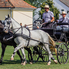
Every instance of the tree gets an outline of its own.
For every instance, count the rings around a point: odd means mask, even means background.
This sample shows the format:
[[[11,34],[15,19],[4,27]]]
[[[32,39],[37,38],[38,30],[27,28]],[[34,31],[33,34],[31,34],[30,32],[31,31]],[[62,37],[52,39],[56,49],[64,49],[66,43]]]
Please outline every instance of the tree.
[[[40,6],[42,3],[43,2],[47,0],[23,0],[25,1],[31,5],[35,6],[36,7],[40,7]]]
[[[48,4],[50,7],[50,12],[51,10],[54,14],[55,19],[58,19],[59,17],[59,13],[60,13],[58,9],[53,5],[53,3],[54,5],[53,0],[23,0],[25,1],[31,5],[32,5],[38,8],[39,6],[41,9],[41,11],[39,13],[40,17],[38,18],[42,18],[42,14],[45,12],[44,8],[45,4]]]
[[[47,3],[48,4],[50,8],[50,12],[51,10],[54,14],[55,20],[59,18],[59,13],[60,13],[58,9],[53,5],[53,3],[54,5],[53,0],[45,0],[47,1],[43,2],[41,6],[39,7],[41,7],[41,11],[39,12],[40,18],[42,18],[42,14],[45,12],[44,7]]]

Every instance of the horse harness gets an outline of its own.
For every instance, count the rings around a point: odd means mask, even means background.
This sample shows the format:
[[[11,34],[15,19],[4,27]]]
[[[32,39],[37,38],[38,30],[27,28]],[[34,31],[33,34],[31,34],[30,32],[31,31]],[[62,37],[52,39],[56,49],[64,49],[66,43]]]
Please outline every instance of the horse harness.
[[[29,45],[30,40],[36,41],[42,43],[43,44],[47,44],[51,46],[51,44],[39,41],[30,37],[30,33],[31,35],[29,28],[25,27],[29,32],[29,36],[28,36],[24,34],[23,33],[23,26],[20,26],[22,27],[16,29],[18,30],[14,32],[13,37],[8,39],[9,40],[13,38],[13,39],[19,36],[20,36],[28,41],[27,46]],[[21,34],[16,34],[16,32],[20,29],[21,29]],[[11,30],[9,29],[8,27],[9,31]],[[10,28],[10,25],[9,26]]]
[[[21,28],[21,34],[14,34],[14,38],[18,37],[19,36],[20,36],[28,41],[27,46],[29,46],[30,39],[31,40],[36,41],[42,43],[43,44],[47,44],[51,46],[52,46],[52,45],[48,43],[42,42],[38,40],[31,38],[31,34],[29,29],[25,27],[29,32],[29,36],[28,36],[24,34],[23,33],[23,26],[21,26],[15,33]]]
[[[18,29],[14,34],[14,38],[17,38],[15,37],[20,36],[28,41],[27,46],[29,45],[30,40],[31,36],[30,38],[30,32],[29,28],[24,27],[29,31],[29,36],[28,36],[24,34],[23,33],[23,26],[22,26],[19,28]],[[21,34],[15,34],[20,28],[21,30]]]
[[[24,27],[29,31],[29,36],[28,36],[24,34],[23,33],[23,25],[21,28],[21,34],[17,34],[14,36],[17,36],[15,37],[20,36],[28,41],[27,46],[29,46],[30,39],[31,40],[36,41],[41,43],[39,44],[44,44],[42,45],[47,44],[50,46],[51,46],[53,45],[45,42],[42,42],[38,40],[31,38],[31,34],[29,28]]]

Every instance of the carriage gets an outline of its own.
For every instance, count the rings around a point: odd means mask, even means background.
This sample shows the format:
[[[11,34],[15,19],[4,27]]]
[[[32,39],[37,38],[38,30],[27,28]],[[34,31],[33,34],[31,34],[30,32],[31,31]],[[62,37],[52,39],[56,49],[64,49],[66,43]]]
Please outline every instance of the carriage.
[[[62,27],[62,30],[56,30],[56,26],[59,25],[69,25],[69,23],[54,23],[51,29],[41,28],[41,30],[42,30],[50,34],[50,35],[54,40],[56,42],[56,46],[55,47],[57,50],[58,51],[54,53],[53,47],[50,46],[50,50],[51,50],[53,55],[55,55],[56,55],[57,59],[60,64],[63,63],[65,64],[66,62],[67,64],[68,58],[69,53],[68,55],[69,52],[68,52],[69,38],[69,31],[66,31],[66,33]],[[32,52],[33,56],[33,60],[36,62],[40,59],[38,58],[42,58],[41,57],[40,55],[43,54],[41,55],[43,56],[42,61],[44,61],[48,62],[49,61],[48,57],[48,53],[44,51],[44,50],[39,47],[38,48],[37,46],[38,52],[37,50],[34,50],[33,48]],[[42,24],[41,20],[37,20],[35,21],[34,22],[34,29],[37,29],[37,26],[41,27],[42,25]],[[28,57],[30,61],[30,57],[28,53]],[[39,56],[39,54],[38,50],[39,52],[40,51],[41,54],[40,54]],[[55,54],[55,53],[56,53],[57,54]],[[46,56],[45,57],[45,55],[46,55]]]

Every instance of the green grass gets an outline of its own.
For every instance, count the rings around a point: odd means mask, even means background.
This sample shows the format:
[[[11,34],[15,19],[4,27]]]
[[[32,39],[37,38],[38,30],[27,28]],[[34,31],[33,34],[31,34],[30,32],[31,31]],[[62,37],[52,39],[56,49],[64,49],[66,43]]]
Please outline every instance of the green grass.
[[[39,61],[36,63],[31,64],[33,65],[29,64],[29,62],[24,66],[20,64],[21,62],[19,57],[16,53],[14,60],[12,61],[10,61],[10,58],[14,50],[14,48],[10,46],[7,46],[3,60],[3,64],[1,66],[0,64],[0,69],[69,69],[69,61],[65,64],[58,64],[60,63],[57,64],[53,63],[53,60],[50,66],[47,65],[47,62],[43,62],[41,61],[42,62]],[[28,56],[27,51],[25,51],[27,60],[28,62]],[[2,51],[0,46],[0,53],[1,55],[1,51]]]

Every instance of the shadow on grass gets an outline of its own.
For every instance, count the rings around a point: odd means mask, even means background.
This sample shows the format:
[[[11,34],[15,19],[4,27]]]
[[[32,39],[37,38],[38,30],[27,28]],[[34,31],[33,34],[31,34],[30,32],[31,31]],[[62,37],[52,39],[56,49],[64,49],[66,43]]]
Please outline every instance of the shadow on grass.
[[[9,60],[5,60],[2,62],[2,66],[4,64],[21,64],[21,61],[19,60],[12,60],[14,61]],[[35,62],[34,60],[33,64],[41,64],[46,63],[48,62],[39,61]],[[27,64],[29,64],[29,60],[27,60]]]
[[[1,63],[4,64],[20,64],[22,62],[19,60],[12,60],[14,61],[9,60],[5,60]]]

